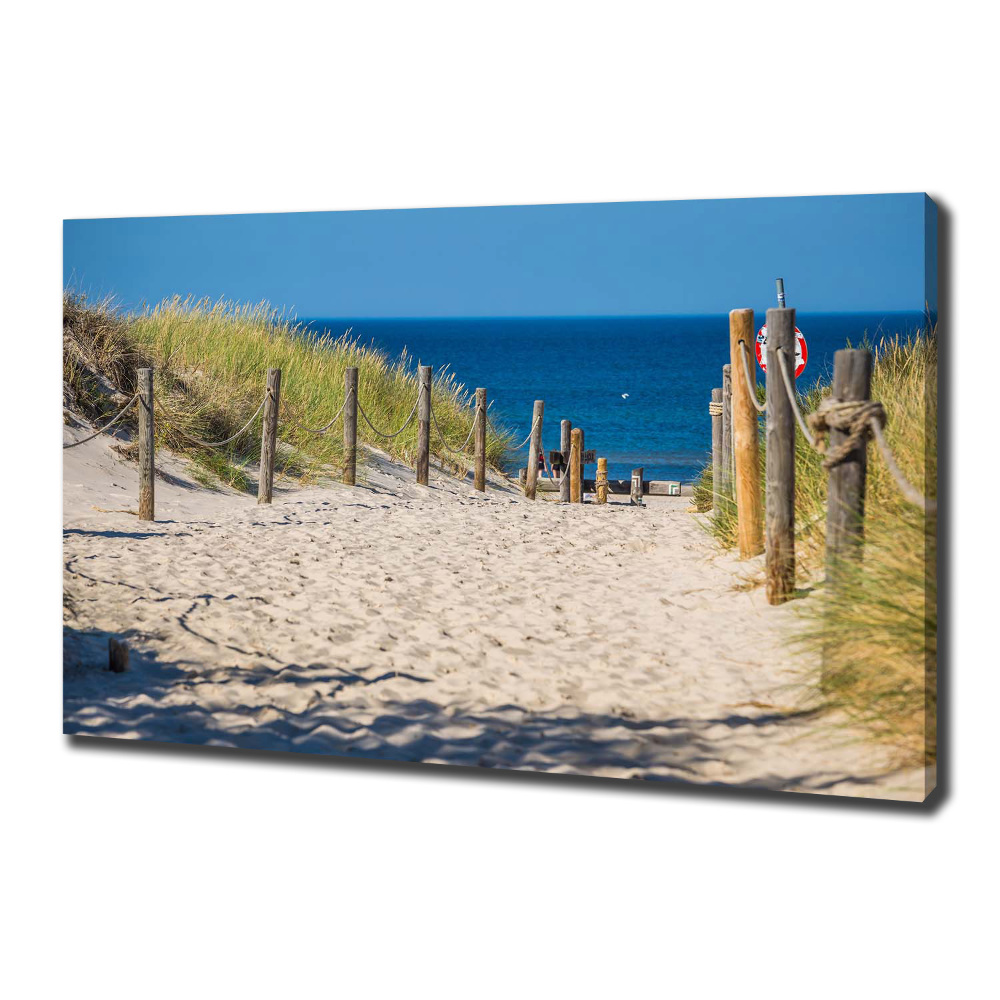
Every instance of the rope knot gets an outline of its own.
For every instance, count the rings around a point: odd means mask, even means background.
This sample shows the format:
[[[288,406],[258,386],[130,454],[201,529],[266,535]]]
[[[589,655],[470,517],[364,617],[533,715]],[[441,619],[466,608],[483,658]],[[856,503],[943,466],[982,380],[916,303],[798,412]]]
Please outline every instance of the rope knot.
[[[723,413],[723,403],[711,401],[709,404],[709,414],[712,416],[721,416]]]
[[[881,428],[885,426],[886,416],[882,403],[875,401],[843,401],[827,397],[806,419],[815,436],[817,450],[824,454],[823,466],[828,469],[842,462],[854,451],[865,446],[872,432],[871,425],[873,421]],[[846,435],[845,439],[832,450],[827,450],[827,443],[822,438],[832,430],[836,430]]]

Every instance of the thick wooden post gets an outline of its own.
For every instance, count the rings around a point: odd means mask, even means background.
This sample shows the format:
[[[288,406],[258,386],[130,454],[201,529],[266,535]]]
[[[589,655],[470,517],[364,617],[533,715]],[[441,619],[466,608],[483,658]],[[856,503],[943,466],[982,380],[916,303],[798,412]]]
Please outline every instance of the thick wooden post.
[[[828,581],[835,581],[837,565],[842,559],[860,556],[863,533],[867,459],[867,445],[862,444],[829,470],[826,540],[826,576]],[[867,350],[847,349],[835,352],[832,398],[839,401],[869,400],[872,366],[872,354]],[[831,430],[829,436],[829,450],[834,450],[843,442],[846,436],[843,431]]]
[[[580,449],[580,469],[581,491],[581,503],[586,494],[585,488],[586,474],[586,463],[584,459],[585,449],[585,431],[581,426],[580,431],[579,447]]]
[[[486,427],[487,405],[487,391],[485,387],[476,388],[475,395],[476,402],[475,413],[474,450],[474,489],[485,492],[486,486]]]
[[[722,419],[722,436],[723,476],[724,492],[727,497],[732,494],[733,485],[733,451],[732,428],[732,395],[731,364],[725,364],[722,369],[722,376],[723,380],[722,393],[723,412]]]
[[[139,490],[138,517],[142,520],[155,520],[155,495],[154,484],[155,476],[154,451],[153,368],[140,368],[137,373],[139,395],[138,406],[138,435],[140,479]]]
[[[416,466],[416,484],[427,486],[429,482],[429,457],[432,371],[432,367],[420,365],[419,370],[418,425],[417,455]]]
[[[597,504],[607,504],[608,489],[607,474],[607,458],[598,458],[595,487],[596,499]]]
[[[270,504],[272,500],[274,471],[276,448],[276,437],[280,398],[281,369],[268,368],[266,392],[263,414],[261,452],[258,489],[258,504]]]
[[[730,342],[732,374],[732,413],[739,552],[741,558],[746,559],[760,554],[763,549],[763,532],[759,469],[759,450],[757,413],[748,386],[741,352],[746,349],[746,369],[749,373],[751,388],[756,386],[755,364],[753,355],[754,335],[754,314],[752,309],[737,309],[730,312]]]
[[[582,432],[580,428],[572,428],[571,434],[570,465],[570,503],[582,503],[583,470],[582,465]]]
[[[795,418],[779,366],[783,365],[793,381],[795,366],[795,310],[786,308],[767,309],[766,447],[765,451],[766,477],[766,589],[768,602],[774,606],[790,599],[794,591],[795,578],[794,507],[795,473]]]
[[[571,498],[570,471],[570,455],[572,444],[571,436],[572,426],[571,421],[563,419],[560,424],[560,450],[563,457],[563,467],[561,471],[560,486],[560,503],[569,503]]]
[[[722,388],[714,388],[711,393],[712,404],[711,423],[713,490],[713,509],[717,514],[720,509],[720,497],[723,491],[722,472],[723,464],[722,441],[722,417],[721,413],[722,399]],[[713,412],[717,407],[720,412]]]
[[[532,428],[528,444],[529,453],[528,457],[525,495],[533,501],[536,497],[538,470],[538,458],[541,450],[542,430],[542,423],[544,408],[544,400],[535,400],[533,409]]]
[[[345,453],[343,479],[344,484],[354,486],[356,482],[357,436],[357,415],[358,367],[347,367],[345,371],[345,398],[343,418],[344,449]]]
[[[640,467],[632,470],[631,477],[630,500],[633,505],[643,506],[644,478],[644,467]]]

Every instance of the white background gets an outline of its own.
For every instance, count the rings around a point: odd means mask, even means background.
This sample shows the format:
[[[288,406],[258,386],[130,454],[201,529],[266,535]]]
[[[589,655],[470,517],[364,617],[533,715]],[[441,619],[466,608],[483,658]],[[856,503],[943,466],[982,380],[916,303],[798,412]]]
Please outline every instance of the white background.
[[[0,709],[3,745],[5,980],[10,996],[152,997],[417,996],[981,996],[989,990],[986,948],[995,949],[997,742],[995,385],[997,210],[995,50],[985,4],[759,4],[507,3],[501,4],[16,4],[6,10],[3,60],[3,251],[5,402],[5,641]],[[927,190],[947,211],[943,335],[955,344],[950,455],[953,462],[949,787],[936,809],[901,808],[801,797],[711,793],[578,781],[71,742],[60,734],[59,351],[62,217],[909,191]]]

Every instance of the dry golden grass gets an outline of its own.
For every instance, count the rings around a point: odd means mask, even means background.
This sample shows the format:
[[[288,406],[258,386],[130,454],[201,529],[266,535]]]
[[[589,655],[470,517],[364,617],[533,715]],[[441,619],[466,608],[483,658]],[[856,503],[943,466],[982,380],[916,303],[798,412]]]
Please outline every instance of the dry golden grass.
[[[218,479],[240,489],[250,488],[243,467],[259,458],[260,417],[240,439],[220,451],[198,447],[188,435],[208,441],[225,439],[240,429],[261,403],[268,367],[282,369],[279,474],[305,481],[341,468],[344,455],[340,423],[321,437],[295,426],[322,427],[337,413],[344,399],[344,369],[355,365],[359,370],[359,402],[379,430],[394,431],[407,419],[417,395],[417,382],[405,355],[395,360],[348,337],[318,337],[264,303],[255,305],[174,298],[135,314],[121,314],[107,300],[91,304],[81,295],[64,293],[64,385],[79,407],[95,417],[114,410],[109,387],[128,395],[135,391],[137,367],[152,366],[156,372],[156,444],[187,455],[198,463],[205,483]],[[454,448],[466,439],[473,420],[469,391],[450,373],[442,372],[434,379],[433,410],[449,445]],[[415,464],[416,420],[398,437],[387,441],[374,434],[359,415],[358,443],[377,446],[404,463]],[[509,439],[487,435],[487,462],[500,469]],[[432,425],[432,452],[446,462],[449,457]]]

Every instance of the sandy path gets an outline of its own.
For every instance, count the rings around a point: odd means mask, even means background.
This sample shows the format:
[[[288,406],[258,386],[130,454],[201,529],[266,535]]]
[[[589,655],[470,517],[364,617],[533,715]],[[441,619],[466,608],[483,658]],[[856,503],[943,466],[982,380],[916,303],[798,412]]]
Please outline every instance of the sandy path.
[[[134,508],[136,474],[100,439],[65,453],[66,732],[307,752],[917,799],[924,797],[923,772],[892,773],[874,748],[800,712],[804,668],[778,642],[794,625],[794,607],[768,608],[761,590],[734,587],[752,568],[717,550],[681,498],[661,498],[642,511],[623,504],[573,506],[534,502],[495,486],[484,498],[452,479],[433,473],[431,490],[412,485],[412,472],[383,463],[353,492],[339,485],[277,492],[273,507],[257,507],[252,498],[194,487],[179,462],[164,462],[171,482],[157,482],[157,523],[93,508]],[[131,671],[117,676],[105,670],[107,634],[127,635],[133,650]]]

